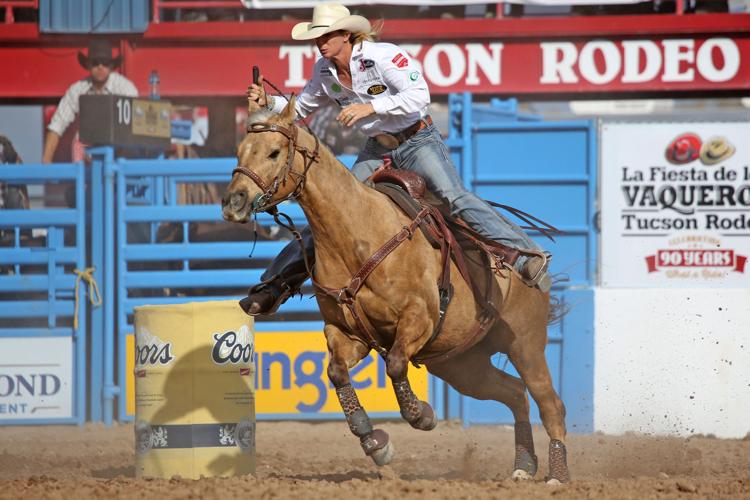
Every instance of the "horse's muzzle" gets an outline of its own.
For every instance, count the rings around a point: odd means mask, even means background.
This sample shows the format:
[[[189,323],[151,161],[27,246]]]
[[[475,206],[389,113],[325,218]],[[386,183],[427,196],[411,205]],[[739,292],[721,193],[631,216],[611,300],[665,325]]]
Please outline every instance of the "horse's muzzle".
[[[246,193],[242,191],[237,191],[235,192],[227,193],[222,199],[222,214],[226,220],[238,222],[246,219],[248,210],[248,197]]]

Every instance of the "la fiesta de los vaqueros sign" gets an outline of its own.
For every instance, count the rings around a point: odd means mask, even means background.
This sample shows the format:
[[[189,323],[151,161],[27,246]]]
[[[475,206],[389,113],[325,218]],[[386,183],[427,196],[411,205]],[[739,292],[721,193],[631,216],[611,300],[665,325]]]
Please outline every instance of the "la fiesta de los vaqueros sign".
[[[738,88],[750,88],[750,39],[716,36],[699,38],[631,39],[627,40],[597,39],[577,42],[561,40],[535,41],[494,41],[426,44],[404,43],[399,44],[413,59],[414,70],[420,71],[428,82],[433,93],[468,91],[479,93],[506,93],[513,94],[546,93],[651,91]],[[285,74],[268,76],[279,79],[288,90],[299,90],[306,82],[318,53],[314,47],[307,45],[281,45],[278,49],[279,70],[285,70]]]
[[[601,265],[602,286],[613,287],[679,286],[750,287],[750,271],[747,260],[750,255],[750,148],[746,145],[750,132],[750,122],[696,122],[671,123],[639,122],[604,122],[601,126],[601,223],[602,230]]]

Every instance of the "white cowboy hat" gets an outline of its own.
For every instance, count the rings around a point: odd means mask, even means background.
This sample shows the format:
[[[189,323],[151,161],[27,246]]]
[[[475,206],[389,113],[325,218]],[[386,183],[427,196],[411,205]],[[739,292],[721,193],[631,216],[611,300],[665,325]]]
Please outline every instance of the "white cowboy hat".
[[[345,6],[335,3],[322,3],[315,6],[313,11],[312,22],[307,22],[299,23],[294,26],[291,33],[294,40],[309,40],[317,38],[328,33],[340,30],[345,30],[354,33],[366,33],[370,32],[371,28],[370,22],[364,17],[356,15],[351,15],[349,10]]]
[[[707,165],[713,165],[729,158],[735,153],[735,147],[724,138],[722,137],[713,137],[703,144],[700,150],[700,158],[703,163]]]

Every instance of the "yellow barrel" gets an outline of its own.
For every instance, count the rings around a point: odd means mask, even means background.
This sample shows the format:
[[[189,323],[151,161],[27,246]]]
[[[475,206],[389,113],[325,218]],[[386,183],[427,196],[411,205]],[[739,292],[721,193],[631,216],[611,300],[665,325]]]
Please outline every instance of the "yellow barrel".
[[[172,305],[144,306],[135,308],[135,334],[136,476],[166,478],[177,476],[196,479],[201,477],[246,475],[255,472],[255,402],[254,391],[255,369],[255,350],[252,318],[244,314],[236,301],[214,301]]]

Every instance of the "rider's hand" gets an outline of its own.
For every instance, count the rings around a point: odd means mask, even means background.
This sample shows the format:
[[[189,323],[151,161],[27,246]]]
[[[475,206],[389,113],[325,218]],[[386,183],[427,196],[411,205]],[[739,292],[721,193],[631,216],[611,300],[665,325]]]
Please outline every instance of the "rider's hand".
[[[258,84],[253,83],[248,87],[247,91],[247,95],[248,99],[255,101],[258,105],[262,107],[266,107],[268,102],[265,90],[263,83],[263,77],[261,74],[258,79]]]
[[[374,113],[374,109],[371,103],[365,104],[353,104],[343,108],[336,118],[336,120],[345,125],[350,126],[354,125],[357,121]]]

